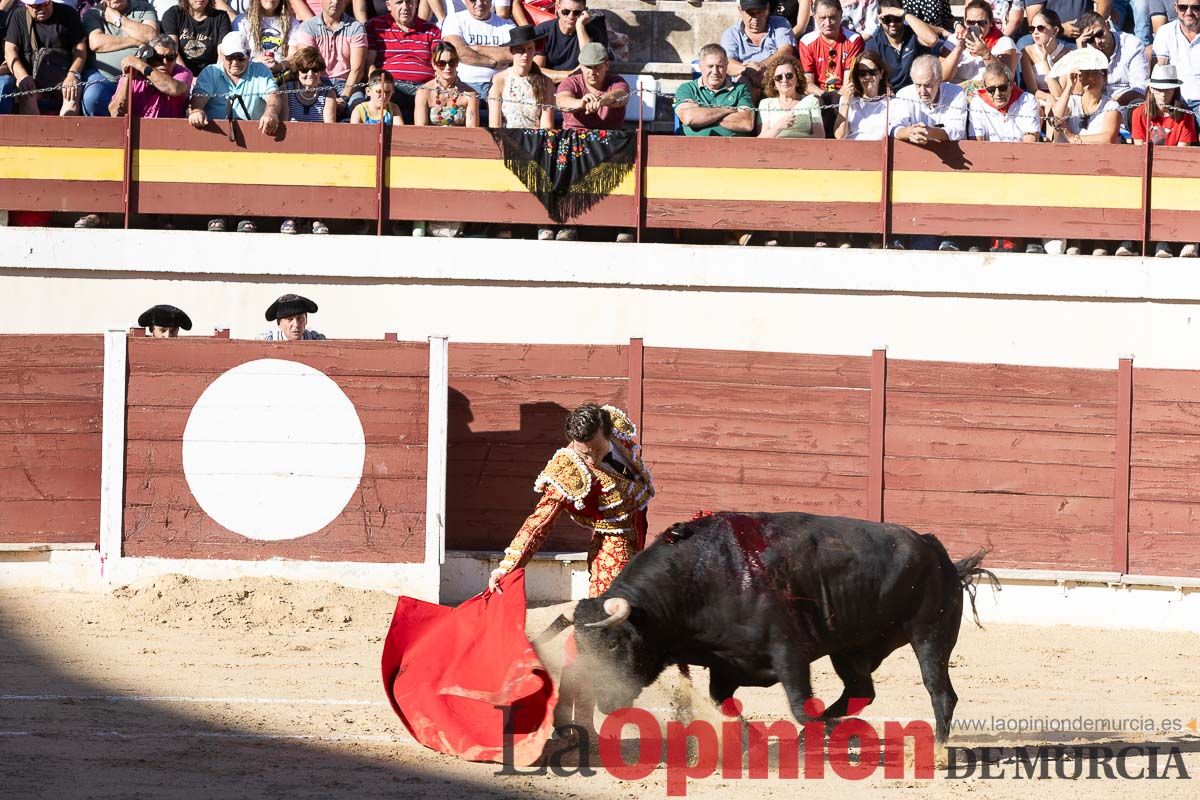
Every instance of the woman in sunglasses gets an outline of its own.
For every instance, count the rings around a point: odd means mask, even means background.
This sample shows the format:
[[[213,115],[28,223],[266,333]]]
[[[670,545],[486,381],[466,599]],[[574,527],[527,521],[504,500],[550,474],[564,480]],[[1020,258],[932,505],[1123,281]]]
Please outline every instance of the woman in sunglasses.
[[[1015,43],[995,25],[992,6],[987,0],[969,0],[964,11],[965,26],[957,30],[958,39],[953,52],[947,57],[952,63],[957,53],[957,69],[952,81],[969,85],[963,87],[969,91],[976,87],[982,79],[984,70],[989,64],[1000,61],[1015,75],[1018,59]]]
[[[880,140],[887,136],[887,120],[888,70],[881,56],[873,51],[865,51],[853,64],[849,71],[850,79],[844,83],[835,124],[834,135],[835,139],[862,140]]]
[[[1021,55],[1021,80],[1025,91],[1033,94],[1041,105],[1044,112],[1049,110],[1061,90],[1057,81],[1048,81],[1047,77],[1057,62],[1075,48],[1058,37],[1063,31],[1061,19],[1055,11],[1043,7],[1033,20],[1032,29],[1033,43],[1024,48]]]
[[[288,120],[295,122],[313,122],[336,123],[337,105],[333,85],[325,74],[326,64],[319,51],[312,47],[300,47],[292,55],[289,71],[284,74],[284,87],[288,100]]]
[[[459,57],[456,49],[452,44],[442,41],[433,50],[431,60],[434,72],[434,78],[417,88],[415,100],[414,124],[418,126],[479,127],[479,97],[458,76]]]
[[[1073,52],[1057,64],[1049,76],[1064,81],[1065,91],[1056,98],[1051,113],[1055,141],[1079,144],[1113,144],[1117,142],[1121,120],[1120,106],[1107,89],[1108,61],[1101,52],[1092,48],[1083,48]]]
[[[760,101],[758,108],[761,130],[759,136],[763,138],[825,138],[821,114],[819,95],[807,94],[807,81],[797,58],[787,51],[777,54],[767,61],[763,68],[765,98]]]
[[[417,88],[415,95],[414,125],[419,126],[462,127],[479,127],[479,98],[470,86],[458,78],[459,55],[457,49],[451,43],[443,41],[434,47],[431,59],[434,72],[434,78]],[[430,235],[451,238],[461,235],[464,225],[460,222],[429,222],[417,220],[413,222],[412,232],[414,236]]]

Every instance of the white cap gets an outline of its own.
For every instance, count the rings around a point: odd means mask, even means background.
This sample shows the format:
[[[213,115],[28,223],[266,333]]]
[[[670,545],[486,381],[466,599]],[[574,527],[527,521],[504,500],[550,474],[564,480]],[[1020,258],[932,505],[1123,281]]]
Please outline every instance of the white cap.
[[[249,54],[244,35],[240,32],[235,31],[227,34],[223,37],[220,43],[220,54],[228,56],[236,53]]]

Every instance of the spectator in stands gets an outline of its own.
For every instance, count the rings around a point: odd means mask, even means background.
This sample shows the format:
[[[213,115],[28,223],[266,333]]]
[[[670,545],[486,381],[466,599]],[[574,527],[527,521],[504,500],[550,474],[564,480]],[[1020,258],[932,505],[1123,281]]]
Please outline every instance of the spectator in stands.
[[[626,107],[630,98],[630,88],[624,78],[609,71],[609,54],[605,46],[595,41],[582,47],[579,55],[580,73],[570,76],[559,85],[554,102],[563,114],[563,128],[570,130],[617,130],[623,127]],[[634,235],[626,230],[617,234],[617,242],[627,243],[634,241]],[[559,238],[572,239],[574,234],[560,231]]]
[[[1023,91],[1017,86],[1013,74],[1003,62],[997,60],[989,63],[984,71],[982,86],[971,95],[968,108],[968,119],[974,138],[980,141],[1033,143],[1038,141],[1041,124],[1041,112],[1034,95]],[[994,239],[990,248],[992,252],[1013,252],[1017,243],[1010,239]],[[1041,244],[1030,242],[1025,252],[1038,253],[1044,252]]]
[[[890,123],[891,134],[895,139],[921,146],[934,143],[966,139],[968,108],[966,92],[958,85],[942,81],[941,64],[936,55],[926,54],[914,60],[911,69],[912,82],[897,93],[892,104]],[[913,236],[910,243],[912,250],[958,251],[959,247],[955,241],[931,236]]]
[[[265,314],[267,321],[276,323],[276,327],[263,333],[259,338],[273,341],[324,340],[326,337],[320,333],[307,327],[308,315],[318,311],[317,304],[305,297],[289,293],[281,296],[270,305]]]
[[[887,102],[888,88],[888,73],[886,64],[878,53],[867,51],[858,58],[852,69],[850,82],[843,86],[835,124],[834,136],[838,139],[857,140],[881,140],[888,135],[887,122],[889,102]]]
[[[91,7],[83,14],[82,22],[87,38],[89,54],[88,67],[84,74],[85,86],[82,98],[83,113],[88,116],[109,116],[108,107],[121,74],[121,64],[124,58],[134,54],[142,44],[146,44],[158,34],[158,18],[153,6],[143,0],[104,0],[103,4]]]
[[[799,60],[804,69],[807,92],[819,96],[823,107],[823,124],[827,134],[833,131],[836,106],[846,73],[855,60],[864,51],[864,39],[842,24],[842,7],[839,0],[815,0],[815,30],[803,36],[798,45]]]
[[[1052,125],[1055,130],[1054,140],[1060,142],[1106,144],[1116,143],[1120,126],[1120,107],[1107,88],[1108,60],[1101,51],[1090,47],[1081,47],[1058,62],[1050,77],[1058,79],[1064,90],[1056,99],[1051,114]]]
[[[510,31],[506,46],[512,66],[497,74],[491,84],[488,97],[489,111],[489,123],[492,127],[553,129],[553,108],[554,84],[540,70],[533,60],[540,37],[533,26],[513,26]]]
[[[146,336],[154,338],[176,338],[180,329],[191,331],[192,323],[187,314],[180,309],[172,305],[160,304],[152,307],[143,312],[138,318],[138,325],[144,329]]]
[[[491,83],[497,72],[511,64],[511,54],[506,45],[514,24],[510,21],[492,13],[492,0],[469,0],[467,9],[447,16],[442,27],[443,39],[454,45],[461,61],[459,75],[476,93],[481,98],[488,98]]]
[[[325,76],[325,63],[319,52],[313,47],[301,47],[292,51],[288,63],[288,70],[282,75],[286,104],[287,121],[302,123],[336,123],[337,108],[336,93],[330,80]],[[302,227],[307,227],[315,234],[323,235],[329,233],[329,227],[317,218],[310,221],[288,218],[281,223],[280,232],[286,234],[295,234]]]
[[[570,76],[559,85],[555,101],[557,106],[563,113],[563,129],[619,129],[623,126],[626,108],[631,94],[629,85],[621,76],[610,72],[608,52],[604,45],[597,42],[591,42],[583,47],[579,54],[580,73]]]
[[[916,58],[930,54],[938,57],[947,46],[934,29],[917,17],[906,13],[900,0],[881,0],[879,8],[879,26],[864,45],[866,51],[874,52],[881,56],[888,69],[890,87],[893,94],[911,84],[910,70]]]
[[[1026,27],[1025,6],[1027,0],[989,0],[993,10],[993,17],[995,25],[1004,35],[1017,40]]]
[[[178,0],[178,4],[163,15],[161,29],[176,40],[184,64],[193,75],[199,76],[207,66],[216,64],[218,45],[232,30],[232,24],[228,15],[216,9],[212,0]]]
[[[968,111],[967,93],[956,84],[942,81],[940,63],[937,57],[929,53],[915,59],[911,69],[912,82],[897,93],[892,104],[891,131],[894,138],[919,145],[935,142],[958,141],[966,138]]]
[[[435,17],[443,27],[447,19],[457,13],[470,8],[472,0],[427,0],[428,13],[423,15],[427,18]],[[532,21],[522,8],[521,20],[516,20],[512,6],[512,0],[494,0],[491,4],[497,16],[502,19],[513,21],[513,24],[531,24]],[[545,5],[544,0],[539,0],[539,5]]]
[[[1132,34],[1114,32],[1106,20],[1097,13],[1089,11],[1080,15],[1078,22],[1081,32],[1076,42],[1079,48],[1090,47],[1102,52],[1108,61],[1107,74],[1108,91],[1120,105],[1135,103],[1143,98],[1149,77],[1149,72],[1144,45]]]
[[[700,78],[680,85],[675,96],[675,111],[683,127],[684,134],[690,136],[734,136],[751,134],[755,127],[754,106],[746,85],[732,83],[727,74],[727,57],[723,48],[714,43],[703,46],[699,53]]]
[[[1179,98],[1179,88],[1182,84],[1173,65],[1157,65],[1152,71],[1145,103],[1134,109],[1131,116],[1132,139],[1134,144],[1141,145],[1150,142],[1159,146],[1194,146],[1198,140],[1196,118]],[[1173,257],[1171,246],[1165,242],[1156,242],[1154,256],[1161,258]],[[1187,242],[1181,249],[1180,256],[1185,257],[1197,257],[1197,244]]]
[[[1061,39],[1062,25],[1060,18],[1054,11],[1044,8],[1032,20],[1033,43],[1023,48],[1021,55],[1021,78],[1025,91],[1035,95],[1044,112],[1048,112],[1061,88],[1056,81],[1049,81],[1047,77],[1057,62],[1074,48]]]
[[[464,127],[480,127],[479,99],[469,86],[458,78],[457,70],[459,62],[456,49],[449,42],[441,41],[435,48],[431,59],[435,74],[434,79],[419,87],[416,94],[415,124],[419,126]],[[434,236],[455,237],[462,233],[463,225],[459,222],[440,222],[430,223],[419,220],[413,222],[413,236],[423,236],[427,232]]]
[[[1104,17],[1108,17],[1113,5],[1112,0],[1044,0],[1044,2],[1035,2],[1035,0],[1026,0],[1026,19],[1031,22],[1045,8],[1056,12],[1062,21],[1065,37],[1073,41],[1078,38],[1082,30],[1082,26],[1079,20],[1082,14],[1095,8]]]
[[[44,0],[22,0],[24,6],[11,8],[6,27],[4,59],[9,72],[9,76],[0,76],[0,92],[25,92],[42,89],[62,88],[37,95],[24,95],[16,104],[22,114],[57,113],[64,115],[78,115],[80,111],[82,71],[87,59],[86,38],[77,12],[69,6]],[[35,53],[40,50],[50,51],[40,58],[38,74],[34,75]]]
[[[533,59],[540,38],[534,26],[515,26],[510,29],[507,45],[511,66],[497,74],[490,85],[488,127],[548,129],[554,128],[554,84],[540,70]],[[536,232],[539,240],[558,238],[562,240],[574,240],[576,236],[575,228],[563,228],[556,234],[553,228],[542,227]],[[507,239],[502,228],[500,236]]]
[[[300,23],[290,42],[291,47],[315,47],[321,54],[326,64],[327,73],[337,92],[338,116],[344,118],[366,98],[362,86],[367,74],[367,34],[363,25],[345,12],[350,0],[324,0],[322,13]]]
[[[779,52],[767,62],[764,69],[765,76],[764,89],[766,96],[758,105],[758,114],[761,127],[759,138],[825,138],[818,96],[807,93],[804,72],[795,56],[786,52]]]
[[[994,23],[992,8],[988,0],[970,0],[965,7],[964,15],[966,27],[948,58],[951,62],[958,52],[957,68],[953,77],[954,82],[978,84],[982,80],[985,67],[998,61],[1004,64],[1012,74],[1016,74],[1018,57],[1015,44],[1011,38],[1004,36]]]
[[[287,98],[287,120],[295,122],[314,122],[335,123],[337,112],[336,91],[325,73],[325,62],[316,48],[302,47],[294,50],[289,60],[289,69],[284,75],[284,88]]]
[[[435,77],[417,89],[415,100],[415,125],[422,126],[428,125],[452,127],[479,127],[479,98],[458,76],[459,55],[452,44],[442,41],[435,47],[431,59]]]
[[[1176,6],[1176,0],[1149,0],[1148,8],[1152,33],[1150,38],[1153,43],[1154,36],[1163,25],[1175,21],[1178,17]]]
[[[181,119],[187,116],[190,91],[194,76],[179,60],[177,43],[170,35],[160,34],[149,41],[156,55],[143,60],[136,55],[126,56],[119,66],[123,74],[110,101],[109,110],[110,116],[119,117],[131,112],[136,118],[168,118]],[[126,83],[130,79],[132,83],[130,90],[132,111],[126,108]]]
[[[557,0],[554,6],[555,19],[542,22],[536,26],[537,33],[545,37],[541,52],[535,55],[535,61],[547,77],[559,83],[578,71],[580,50],[588,44],[595,42],[607,48],[609,39],[607,26],[604,16],[587,9],[586,0]]]
[[[843,14],[844,20],[848,27],[857,32],[864,40],[872,36],[878,28],[878,22],[877,18],[879,5],[878,0],[843,0],[844,10]]]
[[[728,73],[735,82],[744,83],[750,88],[752,97],[760,97],[763,87],[765,62],[778,52],[795,53],[796,40],[786,19],[769,15],[769,0],[740,0],[740,21],[726,29],[722,34],[720,43],[728,55]]]
[[[280,75],[285,71],[289,54],[289,43],[292,32],[299,24],[287,0],[248,0],[246,11],[235,18],[232,29],[243,34],[248,43],[252,59],[267,66],[273,74]]]
[[[264,64],[249,61],[249,49],[242,35],[231,31],[220,43],[219,51],[222,56],[220,63],[206,67],[196,79],[190,104],[189,123],[197,129],[202,129],[215,119],[259,120],[258,131],[274,136],[284,112],[285,104],[277,89],[275,78]],[[221,232],[227,229],[223,217],[209,220],[208,231]],[[241,220],[236,229],[240,232],[253,232],[257,230],[255,223],[249,220]]]
[[[1178,18],[1160,27],[1155,35],[1153,49],[1158,64],[1170,64],[1176,67],[1178,77],[1182,82],[1179,95],[1194,113],[1200,111],[1200,53],[1195,45],[1200,32],[1200,3],[1192,2],[1177,4]]]
[[[390,14],[371,19],[367,24],[368,62],[376,68],[386,70],[396,78],[398,88],[395,98],[405,124],[413,124],[417,87],[432,80],[436,74],[432,66],[432,54],[442,41],[442,34],[438,27],[417,16],[419,0],[389,0],[387,7]]]
[[[396,104],[391,101],[395,91],[394,77],[386,70],[375,70],[368,80],[366,102],[359,104],[351,114],[350,122],[354,124],[366,124],[403,125],[404,121]]]

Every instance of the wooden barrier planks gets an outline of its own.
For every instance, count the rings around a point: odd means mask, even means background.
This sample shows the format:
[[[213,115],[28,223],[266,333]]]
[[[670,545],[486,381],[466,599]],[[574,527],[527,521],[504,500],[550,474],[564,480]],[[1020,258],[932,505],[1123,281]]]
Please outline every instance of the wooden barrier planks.
[[[1130,573],[1158,575],[1195,575],[1200,573],[1200,486],[1195,479],[1200,465],[1200,373],[1189,371],[1145,369],[1135,369],[1133,376],[1133,402],[1130,491],[1129,565]]]
[[[125,122],[120,119],[7,115],[0,127],[0,193],[4,208],[34,211],[122,212],[124,208],[123,183],[123,162]]]
[[[900,141],[895,144],[892,181],[892,229],[894,233],[946,236],[1127,239],[1142,240],[1142,178],[1144,151],[1129,146],[1081,146],[1066,144],[1019,144],[966,141],[917,147]]]
[[[652,228],[692,228],[726,230],[783,230],[851,232],[881,231],[882,150],[878,143],[813,140],[773,140],[740,138],[651,136],[647,143],[645,188],[646,226]]]
[[[886,520],[937,534],[956,558],[980,547],[994,547],[989,565],[1055,569],[1108,569],[1111,561],[1116,385],[1115,371],[892,360],[888,362],[884,495]]]
[[[101,389],[103,377],[103,338],[97,335],[0,335],[0,542],[24,542],[45,543],[82,542],[98,543],[101,434]]]
[[[257,559],[278,557],[328,561],[411,562],[424,560],[426,429],[428,350],[425,344],[353,341],[260,342],[194,338],[171,340],[130,338],[127,407],[125,555],[177,558]],[[284,541],[265,541],[245,537],[219,526],[195,501],[182,470],[183,434],[193,405],[208,386],[222,373],[240,364],[267,357],[304,363],[331,378],[354,404],[366,441],[365,463],[357,491],[337,518],[319,532]]]
[[[447,549],[500,550],[507,545],[537,501],[532,483],[555,451],[565,445],[564,423],[568,413],[583,402],[593,401],[625,408],[628,398],[628,346],[480,344],[449,343],[449,421],[447,511]],[[590,534],[563,516],[541,549],[576,551],[586,549]]]
[[[385,176],[388,216],[394,220],[429,220],[548,225],[554,224],[539,201],[504,164],[502,154],[487,130],[432,127],[392,128]],[[631,169],[619,186],[571,224],[603,226],[636,227],[635,172]]]
[[[647,347],[645,351],[645,450],[659,493],[650,510],[650,535],[701,510],[809,511],[862,517],[867,484],[870,358]]]
[[[227,122],[221,120],[198,132],[184,120],[151,119],[138,121],[135,137],[138,146],[133,154],[134,212],[144,214],[185,214],[374,219],[376,215],[376,130],[368,126],[291,123],[273,137],[258,132],[256,123],[236,122],[234,141],[230,141]]]

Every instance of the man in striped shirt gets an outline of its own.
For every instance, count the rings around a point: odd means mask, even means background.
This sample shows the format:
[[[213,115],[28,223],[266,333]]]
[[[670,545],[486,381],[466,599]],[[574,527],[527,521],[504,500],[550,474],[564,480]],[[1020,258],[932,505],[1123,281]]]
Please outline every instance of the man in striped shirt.
[[[368,42],[368,64],[391,73],[396,81],[395,100],[400,107],[405,124],[412,125],[416,88],[433,78],[432,52],[441,41],[441,33],[438,27],[417,16],[418,0],[387,0],[388,13],[369,20],[366,27]]]

